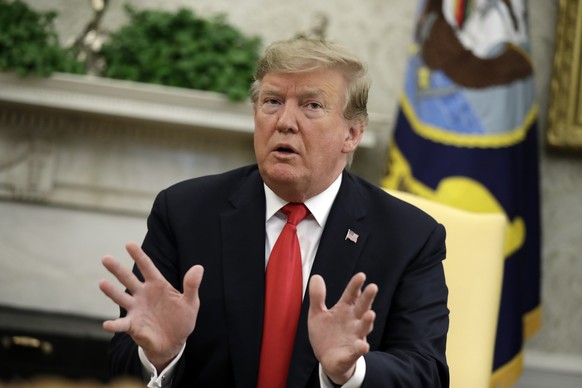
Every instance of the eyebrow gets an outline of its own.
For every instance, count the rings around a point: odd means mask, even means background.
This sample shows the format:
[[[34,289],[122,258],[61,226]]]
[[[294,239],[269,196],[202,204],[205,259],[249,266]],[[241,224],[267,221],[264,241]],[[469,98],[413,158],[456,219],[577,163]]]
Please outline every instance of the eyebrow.
[[[267,88],[269,89],[260,90],[260,95],[278,95],[282,93],[277,89],[271,88]]]
[[[303,99],[307,98],[311,98],[320,97],[326,98],[326,93],[321,89],[317,89],[309,88],[299,93],[299,97]],[[267,88],[261,92],[261,95],[271,95],[280,96],[284,94],[280,89],[274,88]]]

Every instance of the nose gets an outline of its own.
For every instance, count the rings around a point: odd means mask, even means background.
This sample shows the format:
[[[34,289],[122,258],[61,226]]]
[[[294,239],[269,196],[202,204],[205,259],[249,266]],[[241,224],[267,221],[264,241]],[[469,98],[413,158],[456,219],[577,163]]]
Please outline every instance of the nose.
[[[295,108],[289,103],[283,105],[279,111],[279,116],[277,122],[277,130],[281,132],[291,132],[295,133],[298,132],[298,126],[299,128],[297,117],[298,113],[297,108]]]

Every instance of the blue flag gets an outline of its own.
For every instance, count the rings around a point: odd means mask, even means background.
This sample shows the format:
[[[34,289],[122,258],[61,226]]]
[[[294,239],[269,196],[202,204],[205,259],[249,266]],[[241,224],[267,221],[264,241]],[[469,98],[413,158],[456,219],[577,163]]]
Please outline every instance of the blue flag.
[[[492,375],[492,386],[512,386],[521,375],[523,341],[535,333],[541,325],[540,284],[540,223],[537,132],[536,127],[537,112],[532,65],[529,50],[525,0],[421,0],[417,14],[415,38],[408,62],[404,89],[400,100],[399,113],[390,148],[386,175],[381,186],[406,191],[473,212],[502,212],[508,220],[508,232],[506,239],[504,277]]]

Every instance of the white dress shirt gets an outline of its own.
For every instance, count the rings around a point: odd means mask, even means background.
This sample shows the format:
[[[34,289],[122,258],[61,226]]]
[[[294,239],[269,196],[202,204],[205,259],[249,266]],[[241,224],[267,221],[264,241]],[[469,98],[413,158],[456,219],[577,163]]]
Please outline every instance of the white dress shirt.
[[[304,203],[311,213],[304,220],[297,225],[297,233],[301,250],[302,264],[303,296],[305,294],[309,278],[319,244],[321,236],[334,201],[341,185],[342,175],[341,173],[336,180],[324,191],[318,195],[308,200]],[[268,186],[264,184],[266,200],[266,216],[265,225],[266,229],[265,250],[265,268],[266,268],[271,251],[286,222],[286,217],[280,210],[287,202],[276,195]],[[159,375],[155,368],[147,358],[140,347],[138,350],[140,359],[144,368],[144,374],[150,378],[147,388],[162,388],[168,386],[171,381],[176,364],[183,352],[184,347],[180,353]],[[350,388],[356,388],[361,386],[365,376],[366,366],[364,358],[360,357],[357,362],[355,374],[341,387]],[[324,373],[320,364],[319,368],[320,386],[332,388],[334,386]]]

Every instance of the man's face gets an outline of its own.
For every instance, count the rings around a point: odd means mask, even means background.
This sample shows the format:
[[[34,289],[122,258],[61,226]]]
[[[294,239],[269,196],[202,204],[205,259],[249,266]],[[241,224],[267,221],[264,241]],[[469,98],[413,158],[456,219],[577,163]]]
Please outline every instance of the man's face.
[[[255,153],[261,174],[266,184],[278,195],[287,201],[302,202],[324,191],[337,177],[346,165],[347,155],[357,147],[364,129],[363,124],[347,122],[342,113],[345,99],[346,82],[339,71],[331,70],[320,70],[311,72],[291,73],[270,73],[265,75],[261,83],[258,100],[254,110],[255,129],[254,140]]]

